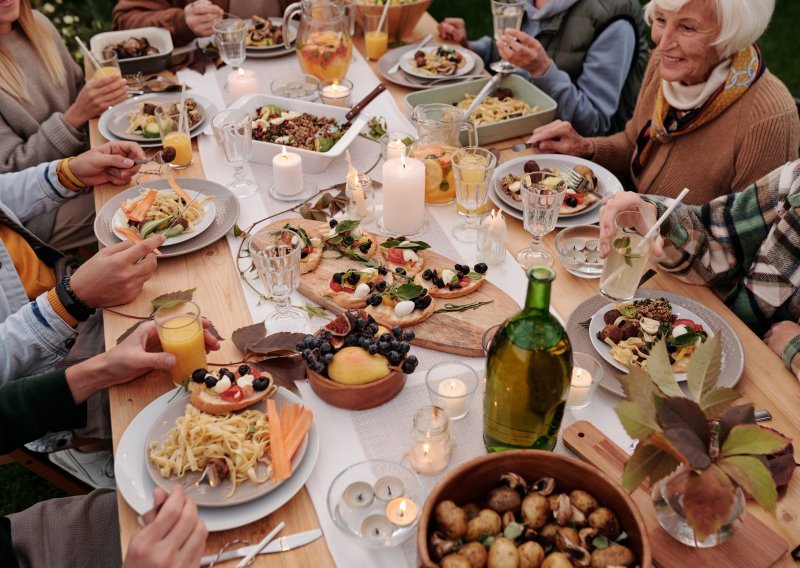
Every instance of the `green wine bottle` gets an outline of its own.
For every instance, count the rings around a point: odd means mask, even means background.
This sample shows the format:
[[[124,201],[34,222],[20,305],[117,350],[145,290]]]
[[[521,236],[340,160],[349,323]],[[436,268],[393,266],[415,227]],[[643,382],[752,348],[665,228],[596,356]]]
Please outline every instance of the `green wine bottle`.
[[[563,327],[549,311],[551,284],[555,277],[554,271],[546,267],[535,267],[528,271],[529,281],[525,305],[522,311],[509,318],[496,332],[488,352],[486,389],[484,401],[484,441],[488,451],[493,452],[514,449],[528,449],[551,450],[555,447],[569,390],[573,363],[571,344]]]

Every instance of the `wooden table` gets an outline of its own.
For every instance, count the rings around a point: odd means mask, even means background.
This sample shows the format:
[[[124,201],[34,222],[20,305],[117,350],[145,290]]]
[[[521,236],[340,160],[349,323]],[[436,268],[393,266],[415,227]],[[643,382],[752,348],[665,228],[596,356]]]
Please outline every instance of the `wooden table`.
[[[196,287],[195,299],[225,338],[235,329],[252,322],[228,247],[223,239],[199,252],[175,258],[159,260],[159,269],[135,301],[117,309],[125,314],[148,315],[150,300],[162,293]],[[707,288],[688,285],[661,271],[648,285],[689,297],[713,309],[730,324],[739,336],[745,349],[746,364],[744,374],[737,388],[745,401],[770,410],[774,418],[769,424],[795,440],[800,440],[800,421],[796,417],[800,404],[800,385],[778,357],[754,334]],[[317,516],[307,492],[304,488],[283,507],[266,518],[242,528],[210,534],[206,554],[216,551],[227,541],[239,538],[257,541],[280,521],[286,521],[284,535],[319,527]],[[115,449],[128,423],[151,401],[172,387],[170,379],[161,372],[150,374],[138,381],[112,388],[110,398]],[[751,503],[747,513],[755,515],[781,534],[788,542],[790,550],[800,542],[800,480],[796,478],[780,497],[775,518]],[[597,280],[584,280],[571,275],[556,262],[557,279],[551,301],[556,310],[566,319],[576,306],[597,293]],[[257,566],[333,566],[332,558],[322,538],[307,546],[285,553],[258,557]],[[123,554],[136,527],[136,514],[119,495],[121,539]],[[106,344],[110,346],[135,321],[106,312],[104,316]],[[507,217],[509,232],[509,249],[512,255],[527,244],[529,237],[518,220]],[[436,23],[427,13],[408,41],[420,40],[426,33],[436,33]],[[221,350],[210,358],[216,361],[235,361],[241,356],[230,341],[224,341]],[[96,205],[98,209],[121,189],[112,185],[95,189]],[[404,108],[403,97],[413,90],[386,83],[400,109]],[[190,177],[204,177],[195,144],[195,164],[179,174]],[[93,120],[91,141],[94,146],[104,141]],[[794,566],[788,553],[777,566]],[[501,162],[516,156],[509,150],[501,153]],[[363,53],[363,37],[357,37],[354,42]],[[545,240],[552,247],[552,235]],[[371,63],[373,69],[379,77],[375,63]],[[519,140],[505,141],[504,146]]]

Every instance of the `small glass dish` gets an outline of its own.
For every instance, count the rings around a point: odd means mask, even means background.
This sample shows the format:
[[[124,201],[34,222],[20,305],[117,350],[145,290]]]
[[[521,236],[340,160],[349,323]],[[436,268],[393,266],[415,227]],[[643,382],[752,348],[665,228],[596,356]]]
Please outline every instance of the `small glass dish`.
[[[559,260],[569,273],[582,278],[599,278],[603,270],[604,260],[599,257],[600,235],[600,228],[595,225],[581,225],[566,228],[560,231],[555,240],[555,246]]]
[[[367,548],[378,549],[395,547],[415,534],[426,496],[426,490],[419,476],[405,465],[385,460],[369,460],[346,467],[332,482],[327,495],[328,512],[335,525],[345,534],[360,545]]]
[[[271,82],[270,89],[273,95],[289,98],[308,101],[314,101],[318,99],[319,80],[315,76],[299,73],[278,77]]]

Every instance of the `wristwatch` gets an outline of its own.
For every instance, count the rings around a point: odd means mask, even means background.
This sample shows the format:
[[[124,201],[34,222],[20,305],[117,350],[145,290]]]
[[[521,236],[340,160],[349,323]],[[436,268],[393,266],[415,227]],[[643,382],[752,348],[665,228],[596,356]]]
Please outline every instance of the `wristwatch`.
[[[79,322],[86,321],[96,310],[83,302],[71,289],[68,276],[64,276],[56,287],[56,292],[60,301],[68,313]]]

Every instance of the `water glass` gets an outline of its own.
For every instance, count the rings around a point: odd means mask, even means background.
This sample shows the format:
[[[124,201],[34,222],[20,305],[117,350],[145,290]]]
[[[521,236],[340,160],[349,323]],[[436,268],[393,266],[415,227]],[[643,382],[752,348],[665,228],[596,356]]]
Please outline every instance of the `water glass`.
[[[188,116],[185,106],[177,105],[157,106],[154,112],[159,129],[163,148],[171,147],[175,149],[176,156],[168,165],[174,169],[184,169],[193,163],[193,154]]]
[[[426,373],[426,383],[432,405],[442,408],[451,420],[455,421],[463,418],[468,414],[472,400],[480,381],[477,372],[467,364],[456,361],[443,361],[432,366]]]
[[[242,64],[246,57],[246,52],[245,45],[248,27],[246,22],[237,18],[226,18],[214,24],[213,28],[214,34],[214,40],[220,54],[221,59],[228,65],[236,67]]]
[[[301,251],[304,245],[301,236],[291,230],[264,228],[251,238],[248,247],[251,258],[260,278],[266,289],[267,293],[276,304],[277,310],[267,318],[267,328],[272,332],[282,331],[289,332],[302,332],[306,324],[306,317],[291,306],[291,294],[299,287]]]
[[[532,172],[523,176],[521,192],[524,209],[523,214],[524,228],[533,235],[530,246],[519,251],[516,257],[519,264],[526,270],[534,266],[552,266],[554,257],[543,246],[542,239],[555,227],[568,186],[567,180],[549,172]]]
[[[478,147],[465,147],[455,152],[452,157],[452,164],[456,187],[456,199],[459,206],[464,210],[466,218],[464,222],[453,228],[452,233],[457,240],[468,243],[477,243],[479,226],[478,219],[478,212],[487,204],[489,187],[491,182],[497,159],[489,150]]]
[[[244,169],[244,164],[250,159],[252,143],[252,119],[246,110],[228,110],[216,114],[212,120],[212,128],[217,142],[227,161],[234,165],[234,180],[227,186],[239,198],[249,197],[257,191],[257,183],[248,176]]]
[[[615,218],[615,233],[612,239],[609,253],[604,265],[600,281],[600,293],[608,299],[616,302],[629,300],[633,298],[648,261],[650,252],[650,240],[645,240],[640,233],[646,226],[645,221],[641,213],[637,211],[624,211],[617,214]]]
[[[521,26],[525,8],[526,0],[491,0],[491,7],[493,19],[494,37],[495,41],[499,40],[504,33],[505,29],[509,28],[519,30]],[[490,66],[493,71],[506,73],[513,72],[516,68],[516,66],[503,60],[492,62]]]

